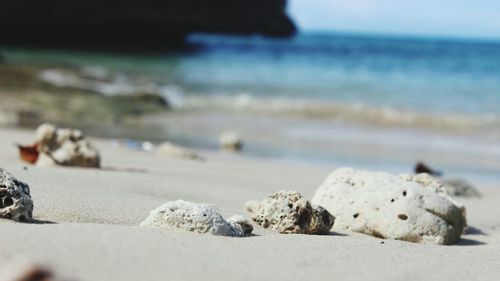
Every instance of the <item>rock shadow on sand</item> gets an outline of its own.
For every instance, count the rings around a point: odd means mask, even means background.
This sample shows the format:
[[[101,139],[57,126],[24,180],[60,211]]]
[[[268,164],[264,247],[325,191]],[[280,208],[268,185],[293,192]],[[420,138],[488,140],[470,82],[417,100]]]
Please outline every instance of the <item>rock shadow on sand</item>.
[[[471,239],[462,238],[454,245],[459,246],[475,246],[486,245],[486,243],[484,242],[479,241]]]
[[[335,236],[342,237],[349,236],[348,234],[342,233],[331,231],[325,234],[321,234],[324,236]]]
[[[482,235],[486,236],[489,235],[480,229],[475,227],[469,226],[466,232],[467,235]]]
[[[33,219],[33,220],[29,222],[25,222],[23,223],[30,224],[41,224],[39,225],[48,224],[58,224],[55,222],[47,220],[43,220]]]

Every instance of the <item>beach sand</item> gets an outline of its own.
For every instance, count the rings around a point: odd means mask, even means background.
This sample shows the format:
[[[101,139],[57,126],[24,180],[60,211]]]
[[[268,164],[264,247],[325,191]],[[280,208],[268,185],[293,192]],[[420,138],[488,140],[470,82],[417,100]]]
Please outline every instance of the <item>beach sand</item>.
[[[277,190],[297,190],[310,199],[315,190],[330,172],[337,167],[251,158],[219,153],[204,152],[207,161],[192,161],[114,147],[109,140],[94,140],[102,153],[103,165],[114,169],[44,168],[26,165],[19,160],[14,143],[29,143],[34,137],[32,131],[0,129],[0,166],[30,185],[35,206],[34,215],[38,223],[24,224],[0,219],[0,256],[9,259],[25,259],[48,266],[64,277],[74,280],[310,280],[318,279],[347,280],[497,280],[500,274],[500,183],[492,182],[478,183],[483,199],[456,199],[466,206],[470,228],[459,244],[451,246],[424,245],[392,240],[384,240],[361,234],[345,232],[334,232],[325,236],[299,235],[282,235],[265,230],[255,224],[254,236],[243,238],[233,238],[172,231],[156,228],[142,228],[137,225],[155,208],[168,201],[182,199],[188,201],[214,203],[223,215],[244,214],[243,204],[250,199],[259,199]]]

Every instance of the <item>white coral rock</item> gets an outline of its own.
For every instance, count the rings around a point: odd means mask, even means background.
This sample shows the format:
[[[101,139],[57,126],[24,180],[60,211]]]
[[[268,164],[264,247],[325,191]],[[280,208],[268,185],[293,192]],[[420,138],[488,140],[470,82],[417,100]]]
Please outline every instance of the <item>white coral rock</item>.
[[[220,236],[226,236],[241,237],[249,234],[254,230],[249,220],[241,216],[233,216],[226,220],[216,209],[213,205],[207,204],[200,204],[179,200],[177,201],[168,202],[154,210],[150,214],[141,224],[141,226],[160,227],[183,230],[201,233],[207,233]]]
[[[237,132],[231,131],[227,132],[223,132],[219,138],[219,145],[222,150],[224,150],[232,152],[237,152],[243,149],[243,139]]]
[[[30,189],[28,185],[18,180],[5,170],[0,167],[0,218],[4,218],[27,222],[32,221],[33,203],[30,194]]]
[[[40,154],[36,164],[40,166],[62,165],[67,166],[92,167],[100,167],[100,156],[97,150],[83,135],[81,131],[72,129],[59,129],[50,124],[41,124],[36,131],[36,141],[40,148]]]
[[[185,147],[174,144],[170,142],[164,142],[158,146],[157,151],[158,154],[167,156],[179,158],[183,158],[195,160],[203,160],[203,157],[201,156],[196,152],[192,150]]]
[[[343,168],[332,172],[317,190],[312,200],[313,203],[323,206],[336,217],[335,229],[347,230],[364,233],[383,238],[403,240],[412,242],[436,244],[452,244],[458,241],[466,225],[465,208],[456,203],[441,191],[442,184],[426,174],[412,175],[393,175],[381,172],[358,171],[348,168]]]

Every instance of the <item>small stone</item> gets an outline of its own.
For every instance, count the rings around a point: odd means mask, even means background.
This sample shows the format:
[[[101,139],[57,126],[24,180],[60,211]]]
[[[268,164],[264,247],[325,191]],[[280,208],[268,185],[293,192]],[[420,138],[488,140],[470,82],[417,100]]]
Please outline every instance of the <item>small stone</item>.
[[[40,166],[49,166],[56,165],[85,167],[92,167],[96,168],[100,167],[100,156],[97,150],[83,135],[81,131],[72,129],[59,129],[50,124],[41,124],[36,131],[36,142],[39,148],[40,155],[38,157],[36,164]]]
[[[251,218],[265,228],[268,228],[279,233],[290,234],[328,234],[334,223],[335,219],[327,210],[319,206],[312,206],[299,192],[293,191],[279,191],[270,195],[261,201],[250,201],[245,204],[247,211],[251,213]]]
[[[219,145],[222,150],[224,150],[232,152],[237,152],[242,150],[243,148],[243,140],[241,136],[236,132],[226,132],[222,134],[221,135],[219,139]]]
[[[183,158],[195,160],[203,160],[204,158],[194,151],[185,147],[180,146],[172,143],[170,142],[164,142],[158,146],[157,150],[156,150],[159,155],[163,155],[171,157]]]
[[[253,228],[250,221],[241,216],[233,216],[226,221],[213,205],[207,204],[200,204],[179,200],[166,203],[153,211],[150,214],[140,225],[146,227],[161,227],[173,229],[178,229],[200,233],[205,233],[222,236],[242,237],[251,234]]]
[[[240,215],[233,215],[227,219],[227,222],[232,225],[239,225],[245,235],[250,235],[253,231],[253,226],[250,221],[246,218]]]
[[[5,170],[0,167],[0,218],[10,219],[18,221],[29,222],[33,220],[32,216],[33,208],[33,202],[30,195],[30,189],[28,185],[18,180]]]
[[[402,240],[411,242],[437,244],[452,244],[457,242],[460,238],[466,225],[465,208],[454,201],[441,191],[443,184],[426,174],[410,175],[393,175],[381,172],[358,171],[348,168],[342,168],[332,172],[317,190],[312,200],[314,204],[320,204],[336,217],[335,228],[363,233],[382,238]]]

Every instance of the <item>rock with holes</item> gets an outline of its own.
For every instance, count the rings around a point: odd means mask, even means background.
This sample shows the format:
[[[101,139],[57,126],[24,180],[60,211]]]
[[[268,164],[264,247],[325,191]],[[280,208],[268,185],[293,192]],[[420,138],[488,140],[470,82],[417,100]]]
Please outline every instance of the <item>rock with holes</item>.
[[[335,229],[347,230],[364,233],[383,238],[403,240],[412,242],[436,244],[452,244],[458,241],[466,225],[465,209],[441,192],[442,184],[426,174],[412,175],[396,175],[380,172],[357,171],[349,168],[343,168],[332,172],[317,190],[312,200],[313,203],[321,205],[336,217]]]
[[[50,124],[41,124],[36,131],[36,142],[40,153],[36,164],[42,166],[60,165],[65,166],[92,167],[100,167],[100,156],[97,150],[83,135],[81,131],[72,129],[65,129],[57,128]]]
[[[160,227],[183,230],[201,233],[205,233],[222,236],[242,237],[251,234],[253,228],[249,220],[239,215],[233,216],[226,220],[216,209],[213,205],[207,204],[200,204],[179,200],[167,203],[152,211],[148,217],[141,224],[141,226]]]
[[[272,194],[260,201],[250,201],[245,204],[246,209],[251,213],[251,218],[265,228],[269,228],[275,232],[287,234],[291,233],[298,234],[328,234],[334,223],[335,219],[327,210],[319,206],[312,206],[308,200],[304,199],[302,195],[298,192],[292,191],[279,191]]]
[[[31,199],[29,186],[13,177],[10,173],[0,168],[0,218],[12,219],[18,221],[22,221],[27,222],[32,221],[33,203],[32,199]]]

